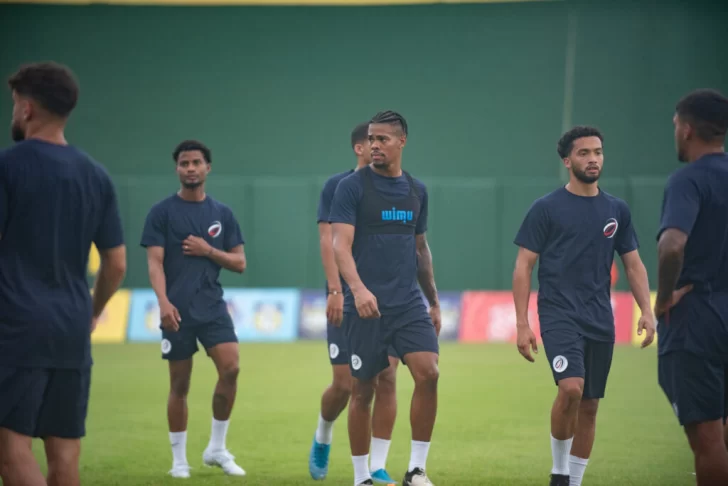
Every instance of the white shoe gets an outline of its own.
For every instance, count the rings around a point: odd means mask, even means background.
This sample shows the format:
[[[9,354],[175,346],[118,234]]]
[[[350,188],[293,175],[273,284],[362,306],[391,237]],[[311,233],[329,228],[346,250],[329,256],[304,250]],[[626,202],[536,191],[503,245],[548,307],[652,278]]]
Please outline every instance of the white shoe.
[[[225,474],[235,476],[245,476],[246,472],[234,462],[234,456],[226,450],[214,451],[205,450],[203,454],[203,461],[205,465],[211,467],[216,466],[221,468]]]
[[[168,474],[175,478],[190,478],[190,466],[186,464],[179,464],[177,465],[173,465],[172,469],[170,470]]]
[[[412,471],[407,473],[404,478],[403,485],[408,486],[435,486],[426,475],[424,470],[420,468],[416,468]]]

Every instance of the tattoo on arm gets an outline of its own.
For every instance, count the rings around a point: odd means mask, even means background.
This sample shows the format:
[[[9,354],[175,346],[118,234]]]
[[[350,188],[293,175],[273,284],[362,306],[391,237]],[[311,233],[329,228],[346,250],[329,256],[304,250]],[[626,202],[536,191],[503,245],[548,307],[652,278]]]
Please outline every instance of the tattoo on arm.
[[[416,235],[418,264],[418,281],[426,298],[431,306],[435,306],[439,304],[438,300],[437,291],[434,278],[434,273],[432,257],[426,238],[425,234]]]

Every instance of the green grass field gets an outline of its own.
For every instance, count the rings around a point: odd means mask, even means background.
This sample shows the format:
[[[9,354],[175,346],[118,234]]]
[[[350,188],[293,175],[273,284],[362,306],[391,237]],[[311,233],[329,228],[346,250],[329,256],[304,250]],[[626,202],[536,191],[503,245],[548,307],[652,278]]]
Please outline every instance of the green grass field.
[[[203,353],[197,353],[189,401],[188,458],[193,469],[191,480],[173,479],[166,475],[172,463],[166,424],[167,371],[157,344],[95,345],[95,362],[87,434],[83,444],[81,465],[83,485],[166,485],[180,483],[193,485],[234,484],[285,486],[315,484],[352,485],[353,479],[346,425],[346,411],[336,425],[328,480],[320,483],[310,480],[307,468],[308,453],[318,416],[320,394],[331,378],[325,342],[301,342],[293,344],[241,344],[241,370],[237,398],[228,435],[228,447],[248,474],[245,478],[225,477],[220,470],[203,467],[201,455],[209,437],[212,392],[216,378],[213,365]],[[436,486],[467,485],[547,485],[550,468],[549,410],[556,391],[542,351],[534,365],[522,359],[513,345],[470,345],[453,343],[442,345],[439,412],[428,462],[428,472]],[[595,448],[583,482],[584,486],[683,485],[695,484],[691,453],[670,407],[656,383],[656,349],[640,350],[628,346],[617,348],[606,397],[601,406]],[[398,371],[399,409],[388,464],[389,472],[400,481],[409,461],[409,404],[413,381],[404,367]],[[43,461],[40,443],[36,445],[39,457]]]

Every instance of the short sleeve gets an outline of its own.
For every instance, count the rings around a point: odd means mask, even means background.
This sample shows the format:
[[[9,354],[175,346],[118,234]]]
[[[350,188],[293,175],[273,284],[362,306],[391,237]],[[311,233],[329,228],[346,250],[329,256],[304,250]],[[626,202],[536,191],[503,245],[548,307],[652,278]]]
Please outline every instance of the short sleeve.
[[[345,223],[355,226],[357,214],[358,205],[362,192],[362,188],[359,175],[352,175],[344,179],[337,185],[331,207],[329,218],[329,223]]]
[[[639,248],[639,244],[635,229],[632,223],[631,212],[626,203],[623,204],[620,210],[621,217],[620,226],[616,235],[615,250],[620,256],[638,249]]]
[[[317,223],[328,222],[332,203],[338,182],[337,178],[331,178],[325,183],[320,195],[317,213]]]
[[[146,218],[142,233],[141,246],[146,247],[155,246],[164,247],[166,240],[166,221],[164,208],[159,205],[155,205],[151,209]]]
[[[420,211],[416,225],[415,233],[417,235],[426,233],[428,226],[428,196],[427,189],[425,185],[415,180],[415,184],[418,184],[420,193],[421,205]]]
[[[542,253],[546,246],[549,230],[549,217],[547,209],[543,200],[537,200],[530,207],[525,217],[515,238],[514,243],[519,246],[538,254]]]
[[[244,240],[240,226],[232,211],[233,210],[226,210],[226,218],[224,234],[224,246],[226,252],[240,245],[244,245]]]
[[[700,191],[695,181],[680,171],[672,175],[669,179],[663,195],[662,212],[660,220],[660,225],[657,236],[658,240],[663,231],[672,228],[680,230],[689,236],[697,219],[700,208]]]
[[[95,234],[94,243],[99,251],[105,250],[118,247],[124,244],[123,226],[119,209],[117,196],[115,188],[111,180],[107,178],[103,197],[105,200],[103,204],[103,211],[101,217],[100,223]]]

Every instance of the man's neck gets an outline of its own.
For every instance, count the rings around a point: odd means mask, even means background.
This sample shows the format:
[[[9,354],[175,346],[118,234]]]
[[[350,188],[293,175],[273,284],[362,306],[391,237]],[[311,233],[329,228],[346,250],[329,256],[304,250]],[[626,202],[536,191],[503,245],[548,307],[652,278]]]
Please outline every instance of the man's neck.
[[[180,198],[186,201],[195,202],[201,202],[206,198],[206,194],[204,190],[204,186],[200,186],[192,189],[183,187],[177,193]]]
[[[384,169],[375,168],[374,164],[369,165],[373,171],[378,174],[387,177],[397,177],[401,176],[403,172],[401,168],[401,164],[399,163],[397,164],[392,164],[388,167]]]
[[[587,197],[593,197],[599,195],[599,190],[597,182],[589,184],[584,183],[576,179],[572,178],[569,183],[565,186],[566,190],[578,196]]]
[[[69,145],[65,138],[63,126],[60,127],[53,124],[48,125],[44,125],[36,128],[35,127],[26,129],[25,140],[34,139],[57,145]]]
[[[689,161],[692,163],[701,158],[708,155],[717,154],[724,154],[725,150],[724,145],[708,145],[704,146],[696,147],[691,156]]]

